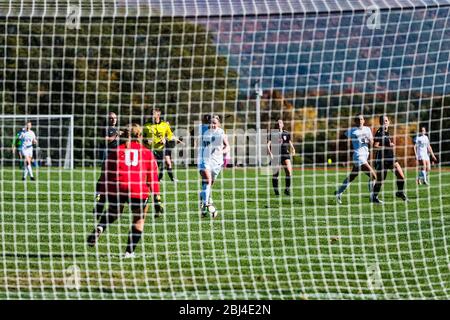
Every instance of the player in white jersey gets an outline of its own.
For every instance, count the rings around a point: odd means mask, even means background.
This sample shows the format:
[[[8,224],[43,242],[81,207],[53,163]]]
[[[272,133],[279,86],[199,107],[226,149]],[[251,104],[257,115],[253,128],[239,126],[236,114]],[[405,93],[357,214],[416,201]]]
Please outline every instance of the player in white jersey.
[[[351,172],[336,192],[336,199],[339,204],[342,204],[341,198],[342,194],[353,180],[358,176],[360,171],[365,172],[369,177],[369,182],[370,200],[372,197],[373,188],[376,182],[377,176],[375,171],[370,165],[368,161],[369,155],[369,147],[373,145],[373,137],[371,129],[364,125],[365,121],[363,115],[359,114],[354,118],[355,126],[346,131],[345,135],[351,140],[354,151],[353,156],[353,167]]]
[[[228,139],[224,131],[220,127],[220,120],[218,116],[212,116],[209,125],[203,124],[200,127],[198,142],[198,167],[202,180],[202,189],[200,193],[202,215],[206,216],[210,211],[208,207],[212,204],[212,186],[217,178],[222,169],[224,162],[224,154],[228,153],[230,150]]]
[[[24,161],[24,172],[22,180],[26,180],[27,175],[29,174],[31,180],[35,180],[33,175],[31,166],[33,154],[33,145],[37,144],[37,139],[35,133],[31,130],[32,124],[29,120],[26,124],[25,131],[22,132],[19,137],[22,146],[21,150]]]
[[[419,175],[417,179],[418,185],[423,183],[427,185],[429,184],[428,173],[431,169],[430,160],[430,154],[432,158],[435,163],[437,160],[432,149],[428,136],[426,134],[426,128],[421,126],[421,131],[419,135],[415,139],[415,143],[414,148],[415,156],[419,163]]]

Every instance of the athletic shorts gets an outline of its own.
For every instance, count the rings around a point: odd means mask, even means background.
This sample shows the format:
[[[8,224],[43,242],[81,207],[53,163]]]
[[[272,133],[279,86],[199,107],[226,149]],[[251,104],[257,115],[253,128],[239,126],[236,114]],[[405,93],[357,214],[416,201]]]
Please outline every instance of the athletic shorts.
[[[280,159],[282,165],[284,164],[286,160],[291,160],[291,158],[290,154],[282,154],[280,158]]]
[[[212,176],[212,179],[215,180],[220,173],[223,167],[223,165],[209,162],[203,162],[198,165],[198,169],[201,171],[206,170],[210,171]]]
[[[291,160],[291,155],[289,154],[281,154],[279,155],[274,155],[273,159],[271,161],[271,165],[274,166],[284,165],[286,160]]]
[[[165,154],[164,150],[152,150],[153,153],[155,158],[159,164],[161,162],[164,160],[164,152]]]
[[[430,161],[430,158],[428,153],[418,153],[417,156],[417,160],[421,161],[420,160]]]
[[[128,204],[130,207],[132,211],[134,211],[138,208],[141,213],[143,213],[148,203],[148,197],[144,199],[134,198],[129,197],[127,194],[119,193],[109,193],[107,197],[110,208],[111,208],[115,207],[117,213],[118,212],[120,211],[118,210],[121,205]]]
[[[364,164],[368,163],[368,154],[359,154],[355,152],[353,155],[353,165],[359,167],[363,165]]]
[[[172,149],[170,148],[165,148],[164,153],[165,157],[166,156],[172,157]]]
[[[23,156],[27,156],[32,157],[33,155],[33,148],[31,147],[27,148],[23,148],[22,147],[21,152]]]
[[[381,158],[379,159],[377,159],[375,163],[375,168],[377,171],[384,170],[393,170],[394,168],[394,164],[398,161],[394,158],[384,158],[386,159]]]

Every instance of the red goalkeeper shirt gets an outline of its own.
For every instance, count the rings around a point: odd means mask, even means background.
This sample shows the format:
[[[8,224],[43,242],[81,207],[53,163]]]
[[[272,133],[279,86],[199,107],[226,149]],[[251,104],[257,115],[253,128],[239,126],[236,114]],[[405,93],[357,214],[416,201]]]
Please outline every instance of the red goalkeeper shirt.
[[[152,152],[138,142],[132,141],[120,145],[117,148],[110,152],[106,160],[101,180],[103,185],[107,189],[101,190],[108,194],[118,194],[127,195],[131,198],[146,199],[149,195],[150,190],[154,195],[160,193],[158,177],[158,166]]]

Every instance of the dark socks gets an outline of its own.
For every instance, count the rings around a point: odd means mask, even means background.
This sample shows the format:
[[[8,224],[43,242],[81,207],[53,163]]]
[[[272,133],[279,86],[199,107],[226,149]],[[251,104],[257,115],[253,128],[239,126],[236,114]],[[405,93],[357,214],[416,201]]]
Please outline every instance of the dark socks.
[[[174,181],[174,178],[172,168],[167,168],[167,170],[169,177],[171,180],[172,181]]]
[[[276,195],[279,195],[279,182],[278,178],[279,174],[277,173],[272,176],[272,183],[274,191]]]
[[[292,176],[288,175],[286,175],[286,188],[287,190],[290,189],[291,184],[291,180]]]
[[[397,180],[397,186],[398,192],[403,192],[404,190],[404,186],[405,182],[404,179],[400,179],[402,178],[398,179]]]
[[[126,252],[130,253],[134,252],[135,249],[142,235],[142,231],[137,230],[134,226],[133,226],[129,234],[127,248],[126,247]]]

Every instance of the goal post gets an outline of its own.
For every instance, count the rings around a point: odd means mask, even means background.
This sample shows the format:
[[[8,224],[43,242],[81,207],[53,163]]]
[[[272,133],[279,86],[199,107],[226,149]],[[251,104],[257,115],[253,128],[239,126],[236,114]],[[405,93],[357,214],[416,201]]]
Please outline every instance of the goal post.
[[[14,156],[11,151],[11,143],[18,131],[22,129],[27,121],[32,121],[32,129],[35,133],[37,137],[38,143],[35,149],[34,159],[38,166],[50,166],[61,167],[65,169],[74,169],[74,115],[40,115],[0,115],[1,146],[2,154],[2,161],[5,166],[14,165]]]

